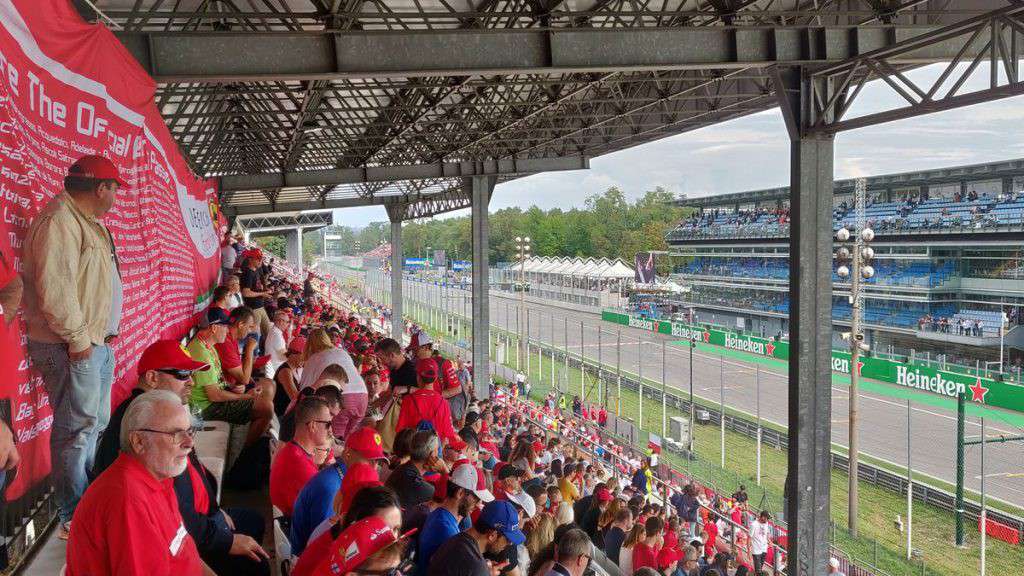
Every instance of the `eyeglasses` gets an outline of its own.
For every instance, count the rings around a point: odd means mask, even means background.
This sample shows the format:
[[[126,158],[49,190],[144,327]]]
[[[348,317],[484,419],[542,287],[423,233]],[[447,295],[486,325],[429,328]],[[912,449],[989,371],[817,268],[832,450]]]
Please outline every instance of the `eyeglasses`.
[[[192,371],[188,370],[180,369],[159,369],[155,371],[162,373],[167,374],[171,376],[180,381],[184,381],[190,379],[192,376]]]
[[[332,422],[333,421],[327,420],[328,421],[323,420],[314,420],[310,423],[315,423],[324,424],[326,428],[330,429]]]
[[[156,433],[171,436],[173,441],[176,443],[182,443],[187,438],[191,440],[200,429],[199,427],[191,427],[187,429],[175,431],[166,431],[151,429],[140,429],[137,431]]]

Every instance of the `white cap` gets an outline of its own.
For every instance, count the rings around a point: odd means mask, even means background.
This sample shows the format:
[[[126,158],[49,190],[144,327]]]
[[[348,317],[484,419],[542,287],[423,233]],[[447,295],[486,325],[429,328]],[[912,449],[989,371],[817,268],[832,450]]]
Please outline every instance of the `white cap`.
[[[838,559],[833,557],[834,558],[830,558],[829,562],[829,566],[832,568],[837,569],[840,567],[840,563]]]
[[[494,497],[489,490],[485,489],[479,490],[477,488],[479,478],[476,468],[470,464],[464,463],[455,467],[450,477],[450,481],[461,488],[472,491],[481,501],[486,503],[494,500]]]
[[[536,513],[536,504],[533,498],[523,491],[512,494],[508,494],[508,499],[526,512],[528,518],[533,518]]]
[[[420,347],[433,344],[433,341],[429,334],[424,331],[420,331],[417,335],[417,346],[421,346]]]

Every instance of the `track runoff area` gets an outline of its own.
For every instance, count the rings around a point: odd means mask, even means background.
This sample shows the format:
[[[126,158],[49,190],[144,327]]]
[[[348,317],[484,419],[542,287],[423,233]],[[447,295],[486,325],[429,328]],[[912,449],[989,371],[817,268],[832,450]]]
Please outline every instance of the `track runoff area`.
[[[928,483],[928,476],[951,485],[955,483],[956,459],[956,402],[933,394],[868,380],[862,382],[860,396],[861,459],[882,461],[901,471],[906,467],[908,427],[910,431],[912,466],[917,482]],[[643,377],[660,383],[662,371],[662,342],[667,340],[665,372],[669,387],[684,395],[689,393],[690,350],[679,338],[604,322],[598,314],[527,301],[531,343],[564,348],[576,355],[581,351],[587,360],[601,363],[613,373],[616,367],[617,337],[621,334],[620,370],[636,375],[642,370]],[[761,419],[784,430],[787,425],[787,373],[782,362],[747,359],[744,354],[703,345],[693,352],[694,394],[709,404],[718,405],[724,391],[725,407],[754,415],[759,399]],[[1018,508],[1024,508],[1024,443],[986,445],[985,463],[986,495]],[[402,296],[406,302],[415,299],[457,315],[468,316],[471,310],[469,291],[450,288],[444,290],[430,283],[405,280]],[[986,435],[1017,435],[1024,426],[1024,416],[997,409],[968,405],[965,433],[968,437],[981,435],[980,417],[986,417]],[[833,378],[832,423],[832,443],[844,449],[848,438],[848,377],[836,374]],[[518,296],[492,290],[490,302],[490,321],[495,330],[516,332]],[[979,492],[981,487],[981,452],[977,446],[965,451],[965,489]],[[569,394],[578,393],[580,383],[569,381]],[[660,411],[653,401],[644,410]],[[589,402],[597,401],[588,385]],[[909,418],[906,398],[912,399]]]

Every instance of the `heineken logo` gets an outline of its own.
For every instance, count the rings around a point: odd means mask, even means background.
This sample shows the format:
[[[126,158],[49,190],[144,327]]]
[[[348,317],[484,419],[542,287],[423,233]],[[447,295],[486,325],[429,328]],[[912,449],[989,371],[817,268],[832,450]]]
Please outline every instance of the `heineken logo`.
[[[831,361],[833,371],[845,374],[851,374],[851,363],[849,358],[840,357],[836,356],[832,356]],[[862,370],[864,366],[864,361],[857,361],[857,374],[862,376]]]
[[[976,379],[975,384],[969,387],[972,393],[972,401],[974,402],[985,403],[985,395],[989,392],[989,388],[983,387],[980,377]]]
[[[697,338],[704,339],[702,332],[686,325],[673,323],[672,325],[671,334],[675,336],[690,340]]]
[[[756,341],[749,338],[738,338],[731,334],[726,334],[725,341],[725,347],[732,349],[763,355],[768,353],[764,342]],[[774,351],[774,344],[772,348]]]
[[[964,384],[952,381],[944,377],[942,373],[930,375],[916,368],[912,370],[905,365],[899,365],[895,368],[897,372],[896,384],[912,388],[929,391],[951,397],[955,397],[964,392],[967,388]],[[976,393],[973,400],[983,402],[984,393],[980,393],[981,401]],[[980,387],[980,380],[974,385]]]
[[[653,331],[655,330],[655,322],[653,321],[637,317],[629,316],[629,326],[635,328],[639,328],[648,330]]]

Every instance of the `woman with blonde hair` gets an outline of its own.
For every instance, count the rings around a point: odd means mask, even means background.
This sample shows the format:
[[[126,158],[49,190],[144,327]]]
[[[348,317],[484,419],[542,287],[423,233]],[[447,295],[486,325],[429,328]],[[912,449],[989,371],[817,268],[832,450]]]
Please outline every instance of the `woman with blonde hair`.
[[[335,437],[342,440],[361,424],[366,413],[368,402],[368,392],[364,381],[360,373],[356,368],[351,356],[343,349],[335,347],[327,331],[322,328],[316,328],[308,337],[303,354],[305,361],[299,385],[299,390],[314,385],[328,366],[337,365],[347,374],[347,381],[341,383],[342,403],[341,410],[332,423],[333,432]]]
[[[554,533],[556,526],[556,521],[554,517],[549,514],[539,514],[532,524],[532,528],[527,530],[525,545],[531,559],[538,558],[541,550],[549,543],[554,541]]]
[[[606,509],[600,514],[598,521],[598,528],[602,540],[607,531],[615,520],[619,510],[625,507],[626,503],[622,500],[618,498],[614,498]]]

